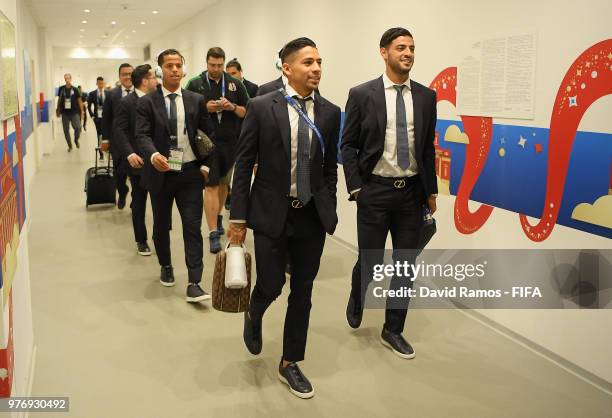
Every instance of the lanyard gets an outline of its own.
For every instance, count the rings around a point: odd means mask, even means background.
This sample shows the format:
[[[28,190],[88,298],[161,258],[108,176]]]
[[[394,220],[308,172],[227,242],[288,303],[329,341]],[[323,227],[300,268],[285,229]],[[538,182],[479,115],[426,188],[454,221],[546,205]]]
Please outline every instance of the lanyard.
[[[221,97],[225,97],[225,78],[223,73],[222,75],[221,93]],[[212,90],[212,88],[210,80],[208,76],[208,72],[206,70],[206,76],[205,78],[208,84],[209,88],[209,90]]]
[[[314,123],[296,102],[286,91],[284,87],[278,90],[283,95],[285,99],[288,103],[308,125],[310,129],[314,132],[319,141],[322,153],[324,159],[325,155],[325,147],[323,138],[320,132],[317,127]]]

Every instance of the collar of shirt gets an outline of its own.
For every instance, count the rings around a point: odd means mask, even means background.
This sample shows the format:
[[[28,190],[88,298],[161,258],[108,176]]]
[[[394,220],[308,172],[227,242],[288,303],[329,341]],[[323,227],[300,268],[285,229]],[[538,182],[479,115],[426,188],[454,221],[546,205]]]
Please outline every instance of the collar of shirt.
[[[135,90],[138,97],[139,98],[140,98],[146,95],[146,93],[137,88]]]
[[[170,94],[174,93],[178,95],[176,96],[182,97],[182,89],[179,87],[176,92],[172,92],[168,90],[163,86],[161,87],[164,98],[165,98]]]
[[[122,92],[123,93],[127,93],[128,88],[124,87],[125,86],[121,86]],[[132,87],[130,88],[129,89],[131,93],[134,89],[133,87]]]
[[[282,84],[286,87],[288,86],[288,80],[284,74],[285,73],[281,74],[281,80]]]
[[[293,88],[292,86],[291,86],[287,83],[285,87],[285,89],[288,95],[291,97],[297,96],[304,99],[311,98],[313,101],[313,103],[315,98],[314,94],[314,91],[309,94],[308,96],[304,97],[300,96]]]
[[[382,76],[383,80],[383,84],[385,89],[393,88],[393,86],[397,85],[396,83],[392,82],[389,78],[385,72]],[[408,91],[412,90],[411,89],[410,80],[409,76],[408,79],[402,84],[406,86]]]

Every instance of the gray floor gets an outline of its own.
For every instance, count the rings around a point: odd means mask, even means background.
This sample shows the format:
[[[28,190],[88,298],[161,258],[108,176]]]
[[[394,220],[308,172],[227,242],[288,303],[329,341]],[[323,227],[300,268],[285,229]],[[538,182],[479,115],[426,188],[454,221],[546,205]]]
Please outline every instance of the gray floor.
[[[316,397],[305,401],[293,397],[275,375],[280,354],[286,293],[269,309],[264,322],[264,352],[258,357],[251,356],[242,344],[242,315],[218,313],[208,305],[192,306],[183,301],[186,281],[179,216],[174,214],[173,255],[178,286],[168,289],[159,285],[157,258],[137,256],[134,246],[129,209],[104,208],[84,210],[83,173],[92,164],[94,135],[90,130],[81,149],[68,154],[60,141],[54,154],[46,158],[35,179],[32,192],[30,251],[35,341],[37,354],[33,396],[70,396],[71,412],[57,417],[248,417],[252,416],[337,417],[612,417],[612,397],[457,311],[422,310],[410,312],[405,335],[412,342],[418,356],[411,362],[396,358],[378,340],[383,311],[366,311],[362,328],[354,332],[346,326],[344,316],[348,279],[356,255],[328,238],[314,293],[307,357],[302,366],[316,388]],[[205,288],[209,291],[213,260],[205,244]]]

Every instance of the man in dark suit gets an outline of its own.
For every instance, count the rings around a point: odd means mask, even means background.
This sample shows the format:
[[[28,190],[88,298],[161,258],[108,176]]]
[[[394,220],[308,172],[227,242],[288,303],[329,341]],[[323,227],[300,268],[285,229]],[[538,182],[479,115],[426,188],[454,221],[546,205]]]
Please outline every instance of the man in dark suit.
[[[423,217],[424,205],[428,205],[432,212],[436,211],[437,181],[435,171],[434,135],[437,116],[435,92],[409,79],[414,57],[414,40],[409,31],[402,28],[392,28],[384,33],[380,42],[380,52],[386,64],[386,71],[382,76],[351,89],[345,110],[345,120],[341,149],[347,186],[351,200],[356,200],[359,256],[352,273],[352,287],[346,313],[348,324],[354,328],[360,327],[368,285],[372,279],[373,264],[383,263],[383,251],[388,233],[391,232],[395,260],[414,263]],[[414,350],[402,335],[409,302],[407,298],[387,298],[387,307],[381,341],[398,356],[409,359],[415,356]],[[390,288],[397,289],[414,284],[410,278],[393,277]]]
[[[284,329],[283,353],[279,368],[279,378],[290,387],[291,392],[302,399],[312,397],[315,391],[296,363],[304,360],[313,284],[318,271],[326,233],[332,234],[336,226],[337,145],[340,121],[340,108],[313,92],[319,83],[321,75],[321,59],[313,40],[300,38],[286,44],[282,54],[283,70],[288,79],[286,94],[278,92],[255,98],[250,101],[239,142],[232,190],[233,194],[230,215],[230,239],[235,245],[244,242],[247,226],[254,231],[257,281],[251,296],[249,309],[245,313],[243,338],[249,351],[256,355],[262,350],[262,320],[267,307],[280,295],[285,282],[285,261],[288,254],[293,261],[293,272],[290,282],[290,292]],[[252,167],[259,158],[259,167],[251,187]]]
[[[257,96],[261,96],[271,92],[276,91],[281,88],[282,88],[286,85],[283,81],[283,76],[279,77],[279,78],[269,82],[265,83],[258,87]]]
[[[214,127],[207,111],[204,96],[182,89],[180,84],[184,74],[184,58],[176,49],[168,49],[158,55],[158,64],[162,72],[162,86],[158,86],[157,90],[139,99],[137,105],[136,128],[136,140],[144,162],[142,184],[150,192],[154,218],[153,238],[158,259],[161,266],[160,284],[169,287],[174,286],[175,282],[171,260],[169,231],[172,205],[175,200],[182,220],[185,255],[189,282],[185,298],[189,302],[198,302],[211,298],[200,286],[203,270],[203,240],[201,230],[203,210],[203,189],[213,155],[207,157],[200,155],[195,142],[198,128],[214,140]]]
[[[103,143],[110,144],[110,151],[113,158],[114,174],[116,180],[117,190],[119,195],[117,205],[118,209],[124,209],[126,202],[126,197],[129,190],[127,183],[127,162],[121,158],[120,149],[116,144],[113,133],[113,122],[121,99],[131,93],[133,89],[131,78],[133,67],[127,63],[122,63],[119,68],[119,77],[120,85],[112,89],[108,94],[103,106],[102,125]]]
[[[102,122],[103,108],[106,96],[104,89],[105,85],[104,78],[99,76],[96,81],[97,89],[90,92],[88,96],[88,100],[87,109],[90,116],[94,122],[96,130],[98,141],[98,146],[100,146],[102,135]]]
[[[238,60],[235,58],[226,63],[226,72],[233,77],[241,81],[245,87],[247,91],[249,98],[257,97],[258,85],[244,78],[242,66]]]
[[[136,129],[136,109],[138,100],[142,97],[156,89],[157,81],[155,74],[150,65],[144,64],[135,68],[131,75],[134,91],[121,100],[115,117],[113,130],[117,149],[122,159],[126,160],[129,165],[127,169],[131,185],[131,207],[134,232],[138,255],[151,256],[151,251],[147,243],[148,237],[145,221],[147,191],[141,184],[141,175],[144,162],[135,139]]]

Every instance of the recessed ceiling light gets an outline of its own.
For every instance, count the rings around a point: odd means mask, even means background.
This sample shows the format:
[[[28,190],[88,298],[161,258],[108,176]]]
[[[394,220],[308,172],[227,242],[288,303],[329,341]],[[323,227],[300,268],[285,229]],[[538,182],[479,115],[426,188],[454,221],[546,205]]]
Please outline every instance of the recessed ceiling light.
[[[85,32],[85,29],[81,28],[80,31],[81,32]]]
[[[129,39],[129,36],[125,36],[125,39]]]
[[[140,23],[141,25],[145,25],[147,23],[145,21],[141,21]]]
[[[87,24],[87,20],[82,20],[81,23],[83,24]]]
[[[91,12],[90,9],[85,9],[84,12],[86,13],[90,13]]]
[[[153,10],[152,13],[154,14],[158,14],[158,11],[157,10]]]
[[[117,22],[115,21],[111,21],[111,25],[116,25]]]
[[[136,33],[136,30],[132,30],[132,33]]]

